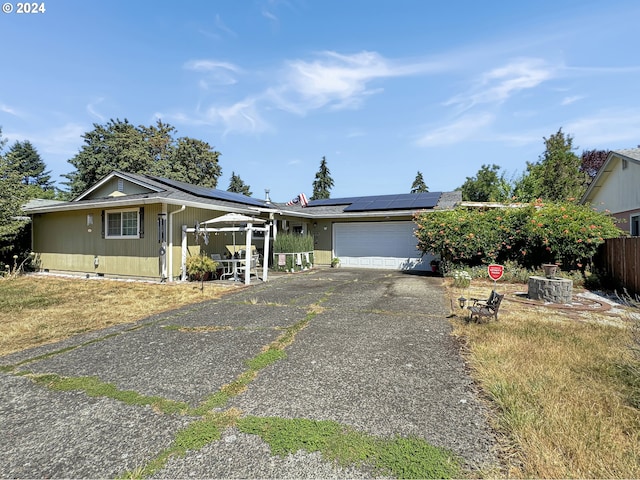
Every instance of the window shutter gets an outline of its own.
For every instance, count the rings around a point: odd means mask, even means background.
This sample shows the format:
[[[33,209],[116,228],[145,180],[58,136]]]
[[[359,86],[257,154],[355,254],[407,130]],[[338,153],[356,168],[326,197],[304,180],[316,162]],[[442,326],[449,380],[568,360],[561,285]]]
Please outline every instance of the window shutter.
[[[101,215],[101,236],[104,240],[105,236],[105,210],[102,210]]]
[[[141,207],[139,211],[139,238],[144,238],[144,207]]]

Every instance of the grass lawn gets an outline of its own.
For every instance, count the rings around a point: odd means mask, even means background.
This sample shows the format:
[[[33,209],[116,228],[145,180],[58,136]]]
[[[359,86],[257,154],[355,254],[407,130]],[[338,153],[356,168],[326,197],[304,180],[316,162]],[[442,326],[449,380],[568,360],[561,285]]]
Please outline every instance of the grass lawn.
[[[0,278],[0,356],[33,347],[62,340],[76,334],[137,321],[153,314],[210,299],[218,298],[225,293],[236,288],[205,282],[203,292],[199,282],[180,284],[165,284],[57,277],[51,276],[30,275],[13,278]]]
[[[499,284],[497,290],[507,294],[500,307],[499,321],[480,324],[464,322],[461,311],[454,320],[454,333],[463,342],[473,375],[481,387],[494,414],[492,421],[496,430],[500,432],[506,476],[520,478],[640,478],[640,383],[638,359],[631,356],[630,311],[595,311],[591,309],[561,309],[521,302],[514,293],[528,290],[526,285]],[[450,286],[448,292],[456,308],[458,296],[487,298],[494,283],[474,280],[470,289],[461,290]]]

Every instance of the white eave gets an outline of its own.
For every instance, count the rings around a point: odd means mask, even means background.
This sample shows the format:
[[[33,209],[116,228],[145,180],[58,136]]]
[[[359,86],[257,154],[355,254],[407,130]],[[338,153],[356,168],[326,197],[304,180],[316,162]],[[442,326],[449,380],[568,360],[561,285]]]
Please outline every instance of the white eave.
[[[152,195],[148,197],[138,197],[134,198],[122,197],[117,197],[95,201],[78,201],[68,202],[48,206],[29,208],[25,208],[24,212],[29,214],[84,210],[91,209],[107,209],[140,205],[159,204],[163,204],[179,206],[185,205],[189,207],[220,211],[224,211],[238,213],[254,213],[263,209],[255,209],[247,207],[243,208],[195,201],[182,199],[173,199]],[[264,209],[265,213],[271,211]]]

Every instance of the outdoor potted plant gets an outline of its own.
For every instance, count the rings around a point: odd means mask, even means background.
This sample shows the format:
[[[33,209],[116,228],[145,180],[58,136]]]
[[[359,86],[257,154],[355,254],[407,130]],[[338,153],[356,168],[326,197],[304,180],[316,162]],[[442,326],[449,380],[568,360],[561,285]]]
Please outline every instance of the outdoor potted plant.
[[[203,281],[208,280],[216,269],[218,265],[213,259],[204,254],[194,255],[187,258],[186,266],[188,277],[189,275],[190,280],[198,280]]]
[[[336,257],[331,260],[331,266],[332,268],[336,268],[340,266],[340,259]]]
[[[434,258],[430,261],[431,271],[435,273],[439,271],[440,261]]]
[[[556,274],[558,267],[559,266],[555,263],[551,263],[547,264],[543,264],[542,266],[544,273],[545,277],[549,279],[554,277]]]

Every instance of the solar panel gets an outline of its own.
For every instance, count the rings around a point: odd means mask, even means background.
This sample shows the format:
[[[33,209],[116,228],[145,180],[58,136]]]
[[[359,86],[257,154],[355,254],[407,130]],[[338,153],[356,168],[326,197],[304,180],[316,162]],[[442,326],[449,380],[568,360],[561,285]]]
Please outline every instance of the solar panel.
[[[407,210],[427,208],[432,208],[436,206],[441,196],[441,192],[423,192],[425,193],[413,194],[385,195],[366,197],[358,197],[347,207],[343,210],[347,212],[377,211],[386,210]]]
[[[180,181],[157,177],[150,177],[155,180],[177,189],[200,197],[226,201],[248,205],[259,206],[264,206],[263,202],[241,194],[222,190],[199,186]]]
[[[346,198],[324,199],[313,200],[309,201],[308,206],[331,206],[351,204],[355,201],[363,197],[344,197]],[[371,198],[369,197],[364,197],[365,198]]]
[[[392,205],[394,209],[410,209],[414,207],[415,201],[414,199],[399,199],[391,202],[391,206]]]

